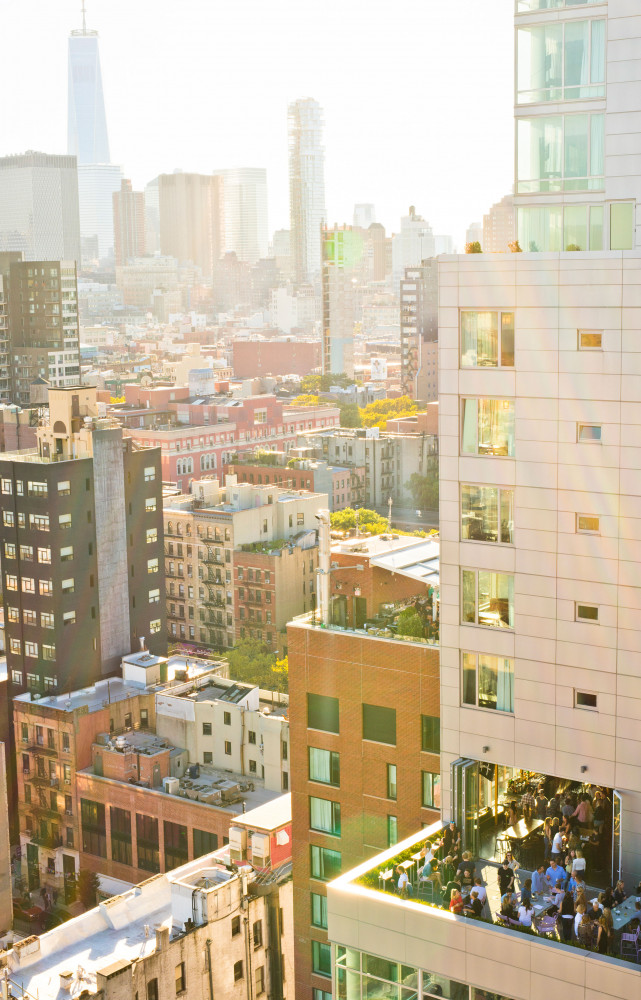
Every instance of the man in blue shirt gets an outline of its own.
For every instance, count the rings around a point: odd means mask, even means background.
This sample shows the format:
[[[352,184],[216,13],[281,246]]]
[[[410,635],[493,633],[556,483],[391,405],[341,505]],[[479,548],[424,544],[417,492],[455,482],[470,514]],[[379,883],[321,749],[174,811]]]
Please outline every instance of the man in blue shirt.
[[[556,861],[553,859],[549,867],[546,872],[546,876],[552,895],[559,894],[563,895],[564,891],[562,887],[567,874],[564,869],[557,865]]]
[[[545,871],[545,867],[542,863],[533,874],[532,877],[532,892],[536,895],[543,895],[545,891],[549,888],[549,884],[546,878]]]

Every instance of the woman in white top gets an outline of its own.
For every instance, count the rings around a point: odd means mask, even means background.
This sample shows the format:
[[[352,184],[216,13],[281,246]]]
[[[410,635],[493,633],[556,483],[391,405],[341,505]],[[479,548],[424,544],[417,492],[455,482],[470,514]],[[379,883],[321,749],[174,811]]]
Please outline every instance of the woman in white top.
[[[586,861],[581,850],[577,849],[572,865],[572,874],[581,873],[584,877],[586,868]]]
[[[531,927],[534,911],[530,903],[526,903],[519,906],[518,913],[518,918],[519,922],[522,926]]]
[[[576,908],[576,913],[574,921],[574,926],[575,936],[578,940],[578,928],[582,921],[584,915],[586,911],[586,907],[583,903],[579,903]]]

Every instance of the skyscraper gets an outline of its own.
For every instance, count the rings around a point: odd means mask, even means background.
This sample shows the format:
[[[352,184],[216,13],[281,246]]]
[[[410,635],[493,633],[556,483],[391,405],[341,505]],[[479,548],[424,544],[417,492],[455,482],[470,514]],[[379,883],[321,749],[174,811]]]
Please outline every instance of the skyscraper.
[[[323,250],[322,281],[323,325],[322,330],[322,369],[324,374],[354,374],[354,326],[356,321],[359,296],[358,278],[363,258],[363,232],[347,226],[322,229]]]
[[[121,265],[136,257],[144,256],[146,251],[145,224],[145,202],[143,192],[136,192],[132,190],[132,182],[123,178],[120,191],[114,193],[113,200],[115,251],[115,265]]]
[[[53,155],[30,151],[24,154],[0,158],[0,251],[21,251],[27,260],[80,260],[80,241],[77,163],[74,155]]]
[[[400,287],[401,379],[403,392],[414,398],[431,402],[438,398],[438,265],[436,259],[427,259],[418,267],[406,268]]]
[[[221,178],[222,222],[224,252],[235,252],[238,259],[251,264],[267,257],[268,248],[267,195],[267,181],[265,168],[232,168],[214,171],[214,176]]]
[[[78,191],[80,214],[81,253],[84,263],[112,257],[114,249],[113,194],[120,189],[122,173],[120,167],[111,164],[100,63],[97,31],[87,29],[83,4],[83,28],[71,32],[68,49],[68,152],[78,158]]]
[[[394,286],[397,289],[407,267],[418,267],[422,261],[435,255],[435,239],[431,225],[425,221],[423,217],[416,213],[414,206],[410,206],[408,215],[401,218],[401,232],[392,236],[392,267]]]
[[[322,144],[323,114],[320,106],[314,99],[306,98],[290,103],[288,110],[290,208],[291,242],[295,279],[298,283],[306,283],[318,278],[321,271],[321,227],[326,222],[324,171],[324,148]]]
[[[163,174],[158,177],[158,189],[161,253],[175,257],[181,263],[191,262],[201,268],[204,276],[211,277],[214,266],[220,259],[223,243],[223,224],[221,208],[223,180],[218,176],[176,172],[172,174]]]

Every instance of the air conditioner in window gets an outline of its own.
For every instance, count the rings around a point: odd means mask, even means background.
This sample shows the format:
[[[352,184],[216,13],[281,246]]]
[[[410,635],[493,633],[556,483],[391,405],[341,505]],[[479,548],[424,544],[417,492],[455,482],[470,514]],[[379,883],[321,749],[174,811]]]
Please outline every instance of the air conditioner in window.
[[[246,859],[247,853],[247,831],[241,828],[234,827],[230,827],[229,832],[229,846],[230,860],[239,862]]]

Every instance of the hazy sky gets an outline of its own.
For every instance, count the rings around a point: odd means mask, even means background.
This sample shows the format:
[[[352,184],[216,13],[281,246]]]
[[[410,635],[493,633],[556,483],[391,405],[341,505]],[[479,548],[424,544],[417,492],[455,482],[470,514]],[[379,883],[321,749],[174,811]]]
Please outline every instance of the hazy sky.
[[[112,157],[137,186],[175,168],[204,172],[224,166],[266,166],[268,173],[270,230],[288,226],[287,103],[296,97],[313,96],[324,106],[328,221],[351,222],[354,202],[375,202],[377,218],[392,232],[411,203],[441,233],[452,233],[461,245],[466,226],[511,189],[513,170],[513,0],[224,0],[87,0],[89,27],[100,31],[102,68]],[[31,150],[66,152],[67,34],[80,25],[80,0],[0,0],[0,37],[4,38],[0,63],[0,155]]]

